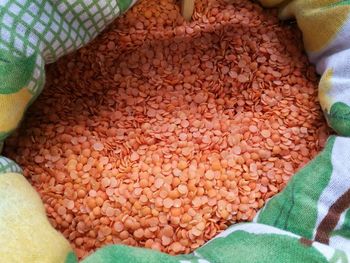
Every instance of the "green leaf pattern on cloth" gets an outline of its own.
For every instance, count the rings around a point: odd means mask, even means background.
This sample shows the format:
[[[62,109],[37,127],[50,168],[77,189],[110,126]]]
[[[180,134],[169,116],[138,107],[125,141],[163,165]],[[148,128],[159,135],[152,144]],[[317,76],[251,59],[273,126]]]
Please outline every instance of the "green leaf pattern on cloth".
[[[340,251],[336,251],[332,257],[329,261],[331,263],[347,263],[349,262],[349,258],[346,256],[344,252]]]
[[[9,52],[2,51],[0,54],[0,94],[6,94],[13,93],[17,92],[28,84],[32,77],[35,65],[35,54],[28,57],[15,57]]]
[[[224,238],[219,238],[215,239],[202,249],[198,249],[201,255],[210,260],[210,262],[230,262],[230,259],[235,258],[237,263],[249,262],[272,263],[277,263],[282,262],[286,263],[305,262],[327,262],[327,259],[316,249],[312,246],[307,246],[302,243],[299,238],[291,237],[287,235],[271,234],[255,234],[240,230]],[[277,250],[280,253],[276,253]]]
[[[155,262],[174,263],[178,263],[180,261],[176,258],[166,254],[146,249],[136,248],[124,246],[108,246],[101,249],[96,252],[81,262],[84,263],[102,263],[127,262],[138,262],[142,263]]]
[[[338,235],[348,239],[350,239],[350,207],[345,213],[343,225],[342,223],[340,227],[339,226],[339,230],[336,230],[332,232],[332,236],[336,236]]]
[[[0,111],[9,114],[15,110],[14,104],[22,110],[13,119],[11,125],[2,122],[9,122],[9,118],[0,119],[0,140],[5,139],[21,121],[24,111],[36,98],[41,92],[44,84],[45,76],[45,64],[53,62],[62,56],[79,48],[90,41],[112,21],[130,6],[135,3],[135,0],[106,0],[94,1],[90,0],[68,1],[42,0],[2,0],[0,6]],[[1,102],[6,99],[4,95],[26,89],[33,95],[29,98],[23,94],[8,99],[7,104]],[[119,6],[123,7],[122,11]]]
[[[123,12],[125,11],[131,6],[132,0],[120,0],[118,3],[118,5],[121,11]]]
[[[72,252],[68,253],[68,254],[66,258],[65,263],[77,263],[78,261],[77,257],[76,256],[73,252]]]
[[[268,202],[264,209],[259,214],[257,218],[257,222],[274,226],[300,235],[311,240],[316,223],[318,210],[316,205],[313,205],[317,202],[330,179],[332,172],[331,156],[335,138],[331,137],[328,142],[326,147],[322,153],[309,163],[309,165],[303,169],[292,178],[283,192]]]
[[[273,263],[278,263],[313,262],[317,263],[328,262],[341,262],[348,263],[350,258],[350,254],[340,250],[334,249],[322,244],[315,242],[310,242],[306,239],[297,235],[267,225],[252,223],[234,225],[200,248],[191,254],[187,255],[172,256],[147,249],[134,248],[120,245],[108,246],[99,250],[82,261],[84,263],[102,263],[123,262],[146,263],[150,262],[179,263],[225,263],[229,262],[242,263],[246,262]],[[67,262],[65,263],[73,263],[74,261]]]
[[[326,117],[330,126],[336,131],[339,133],[342,133],[347,136],[350,136],[350,107],[346,104],[342,102],[337,102],[332,105],[332,106],[330,110],[330,113],[326,113]]]

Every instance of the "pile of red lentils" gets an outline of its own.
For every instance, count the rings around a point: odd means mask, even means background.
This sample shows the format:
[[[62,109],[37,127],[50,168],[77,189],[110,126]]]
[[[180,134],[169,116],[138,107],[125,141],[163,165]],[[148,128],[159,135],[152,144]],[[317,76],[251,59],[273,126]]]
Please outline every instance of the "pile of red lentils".
[[[278,22],[276,10],[268,11],[248,1],[234,1],[230,4],[219,0],[197,0],[192,22],[185,22],[180,14],[179,3],[173,0],[143,0],[88,46],[48,67],[48,77],[44,92],[31,109],[19,132],[7,141],[6,155],[14,159],[23,167],[25,175],[41,196],[51,223],[69,240],[80,258],[107,244],[124,244],[155,249],[172,254],[189,253],[234,223],[251,220],[267,199],[281,191],[292,175],[318,153],[323,146],[328,134],[317,100],[317,75],[303,52],[301,35],[294,24]]]

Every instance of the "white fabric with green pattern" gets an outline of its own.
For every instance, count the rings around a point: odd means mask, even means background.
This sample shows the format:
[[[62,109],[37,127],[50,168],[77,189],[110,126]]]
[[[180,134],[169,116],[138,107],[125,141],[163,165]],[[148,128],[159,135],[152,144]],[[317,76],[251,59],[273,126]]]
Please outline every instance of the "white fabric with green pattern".
[[[133,4],[133,0],[98,0],[59,1],[53,0],[1,0],[0,5],[0,106],[1,113],[0,118],[0,141],[6,138],[18,125],[26,108],[32,103],[42,90],[45,78],[45,64],[53,62],[62,56],[86,44],[105,28],[114,19]]]
[[[81,0],[77,1],[39,0],[0,0],[0,7],[0,124],[0,154],[2,150],[3,142],[18,126],[26,110],[42,91],[45,79],[45,64],[53,62],[62,56],[79,48],[90,41],[118,16],[134,4],[137,0]],[[9,159],[0,156],[0,173],[9,172],[21,172],[20,167]]]

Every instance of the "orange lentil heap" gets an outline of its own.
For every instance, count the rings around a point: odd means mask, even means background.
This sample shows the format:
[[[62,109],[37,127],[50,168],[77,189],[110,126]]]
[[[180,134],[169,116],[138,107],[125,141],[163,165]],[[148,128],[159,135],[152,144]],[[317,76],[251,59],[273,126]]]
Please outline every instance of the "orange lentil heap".
[[[276,10],[268,11],[248,1],[235,1],[230,4],[220,1],[197,0],[192,22],[185,22],[181,16],[178,3],[173,0],[143,0],[88,46],[48,67],[48,78],[44,92],[32,107],[20,130],[7,141],[6,155],[14,159],[23,167],[25,175],[42,197],[51,223],[70,241],[81,259],[99,247],[112,243],[148,247],[172,254],[189,253],[235,222],[251,220],[267,199],[282,190],[293,173],[308,162],[322,147],[328,134],[317,100],[317,77],[303,52],[300,34],[294,25],[278,22]]]

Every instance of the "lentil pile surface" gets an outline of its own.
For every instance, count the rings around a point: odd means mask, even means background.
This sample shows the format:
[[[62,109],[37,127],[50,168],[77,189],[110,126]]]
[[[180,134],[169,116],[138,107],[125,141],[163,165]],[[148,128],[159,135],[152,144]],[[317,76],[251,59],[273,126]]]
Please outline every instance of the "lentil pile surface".
[[[23,167],[25,175],[42,197],[51,223],[69,240],[80,258],[104,245],[114,243],[148,247],[172,254],[189,253],[235,222],[251,220],[267,199],[282,190],[293,173],[308,162],[322,148],[327,136],[327,130],[317,100],[317,76],[303,53],[300,34],[294,25],[280,23],[274,10],[267,11],[248,1],[226,2],[198,0],[192,22],[184,22],[180,15],[178,4],[171,0],[143,0],[90,45],[48,67],[48,77],[44,92],[32,107],[20,130],[7,141],[6,155],[14,159]]]

